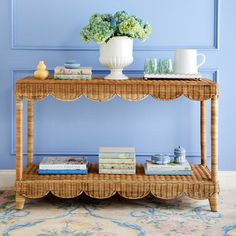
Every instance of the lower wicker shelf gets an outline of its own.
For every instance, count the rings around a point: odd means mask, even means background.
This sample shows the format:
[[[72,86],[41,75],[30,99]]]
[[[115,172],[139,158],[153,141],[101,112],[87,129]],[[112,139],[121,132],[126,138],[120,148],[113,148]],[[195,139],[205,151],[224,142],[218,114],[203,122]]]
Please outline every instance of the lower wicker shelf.
[[[38,165],[33,164],[24,170],[22,181],[16,181],[16,186],[15,186],[18,196],[29,198],[40,198],[46,195],[50,192],[55,195],[62,198],[73,198],[83,193],[93,198],[103,199],[108,198],[117,193],[123,197],[131,199],[135,199],[142,198],[150,194],[156,197],[164,199],[174,199],[184,193],[190,197],[196,199],[207,199],[219,192],[219,184],[212,181],[210,172],[207,167],[196,164],[192,165],[193,175],[191,176],[148,176],[144,174],[143,164],[137,165],[136,175],[124,175],[102,174],[98,174],[98,164],[91,164],[89,167],[89,175],[38,175],[37,173]]]

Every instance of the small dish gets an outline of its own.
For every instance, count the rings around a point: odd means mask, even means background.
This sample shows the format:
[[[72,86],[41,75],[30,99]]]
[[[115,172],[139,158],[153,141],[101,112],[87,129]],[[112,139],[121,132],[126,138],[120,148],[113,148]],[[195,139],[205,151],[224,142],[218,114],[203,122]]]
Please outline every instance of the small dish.
[[[77,64],[75,60],[69,60],[64,63],[66,64]]]
[[[151,162],[154,164],[160,165],[164,165],[170,163],[171,161],[170,157],[168,156],[170,155],[162,154],[154,154],[156,155],[152,155],[151,158]]]
[[[79,69],[80,68],[80,64],[76,64],[75,62],[75,64],[71,64],[65,63],[64,65],[66,69]]]

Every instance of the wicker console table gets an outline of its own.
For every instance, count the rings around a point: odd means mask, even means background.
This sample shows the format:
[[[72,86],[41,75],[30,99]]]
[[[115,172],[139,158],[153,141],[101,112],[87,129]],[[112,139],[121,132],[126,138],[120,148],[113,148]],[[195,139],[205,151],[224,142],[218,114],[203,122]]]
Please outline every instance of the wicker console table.
[[[217,211],[217,202],[219,190],[219,186],[217,174],[218,170],[217,141],[218,136],[217,119],[217,101],[219,93],[217,84],[207,79],[179,80],[158,80],[148,81],[141,78],[137,78],[121,81],[112,81],[96,78],[87,81],[75,80],[56,80],[52,79],[42,80],[37,80],[30,76],[16,82],[16,182],[15,186],[16,194],[16,208],[21,210],[24,206],[25,198],[39,198],[45,196],[50,192],[58,197],[67,198],[72,198],[84,193],[91,197],[101,199],[110,197],[116,193],[126,198],[133,199],[143,198],[149,194],[164,199],[171,199],[176,198],[183,193],[192,198],[197,199],[209,199],[210,206],[212,211]],[[137,175],[118,175],[98,174],[98,166],[95,164],[90,165],[88,175],[47,175],[41,176],[37,174],[38,165],[34,164],[33,156],[34,136],[34,101],[50,96],[63,101],[72,101],[79,98],[82,95],[92,100],[99,101],[107,101],[116,95],[126,100],[133,101],[138,101],[150,95],[154,98],[164,100],[173,100],[183,95],[190,99],[200,101],[201,147],[201,164],[192,164],[193,176],[145,176],[142,164],[137,166]],[[211,98],[211,171],[207,168],[206,159],[206,108],[205,101]],[[27,108],[28,112],[27,119],[28,124],[27,131],[28,134],[27,165],[23,170],[23,100],[27,99]]]

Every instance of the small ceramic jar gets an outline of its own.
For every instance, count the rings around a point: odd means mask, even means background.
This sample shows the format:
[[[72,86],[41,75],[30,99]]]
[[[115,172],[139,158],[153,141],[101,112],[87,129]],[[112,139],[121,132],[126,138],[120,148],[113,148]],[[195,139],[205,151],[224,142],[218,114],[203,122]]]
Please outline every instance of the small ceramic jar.
[[[174,162],[178,164],[182,164],[186,162],[186,151],[183,147],[179,146],[175,148],[174,151]]]
[[[170,159],[169,155],[163,154],[156,154],[151,156],[151,160],[153,164],[164,165],[170,163],[171,159]]]

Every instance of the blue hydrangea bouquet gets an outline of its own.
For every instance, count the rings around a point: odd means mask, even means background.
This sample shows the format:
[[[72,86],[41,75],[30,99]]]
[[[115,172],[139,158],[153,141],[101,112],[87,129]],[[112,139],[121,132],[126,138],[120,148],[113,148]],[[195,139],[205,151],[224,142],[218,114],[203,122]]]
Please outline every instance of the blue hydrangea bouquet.
[[[123,69],[129,65],[133,62],[133,39],[139,39],[145,41],[151,34],[152,30],[151,25],[134,15],[130,15],[124,11],[119,11],[114,14],[95,14],[91,16],[89,20],[89,24],[82,29],[81,34],[82,39],[86,42],[93,41],[100,45],[100,55],[99,60],[101,64],[109,68],[110,68],[110,74],[105,77],[105,79],[119,80],[124,79],[128,79],[128,77],[122,73]]]
[[[82,40],[86,42],[93,41],[97,43],[102,43],[106,42],[111,38],[117,36],[126,36],[130,38],[135,38],[144,41],[150,36],[152,31],[152,27],[145,21],[137,17],[138,16],[130,15],[124,11],[119,11],[114,14],[95,14],[91,16],[89,20],[89,24],[82,29],[81,34]]]

